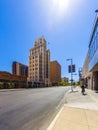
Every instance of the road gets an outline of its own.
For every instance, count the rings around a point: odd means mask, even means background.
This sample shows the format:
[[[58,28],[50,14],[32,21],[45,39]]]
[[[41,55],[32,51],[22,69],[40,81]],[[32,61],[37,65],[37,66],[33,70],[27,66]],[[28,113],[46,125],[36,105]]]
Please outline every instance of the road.
[[[32,89],[28,89],[9,91],[11,90],[5,91],[0,91],[0,130],[46,130],[46,129],[54,117],[56,113],[64,102],[64,96],[68,88],[62,87],[55,87],[53,88],[48,88]]]

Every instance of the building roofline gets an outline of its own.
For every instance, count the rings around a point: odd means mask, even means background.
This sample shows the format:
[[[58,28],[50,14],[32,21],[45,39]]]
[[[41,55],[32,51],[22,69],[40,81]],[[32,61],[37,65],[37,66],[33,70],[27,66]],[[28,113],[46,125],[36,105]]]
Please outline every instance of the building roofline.
[[[89,42],[89,46],[90,46],[93,35],[95,29],[98,19],[98,10],[94,11],[96,12],[96,14],[94,22],[91,33]]]
[[[25,64],[17,61],[13,61],[12,63],[17,63],[24,66],[28,67],[29,66]]]
[[[0,73],[12,74],[12,73],[5,71],[0,71]]]
[[[52,61],[49,62],[51,63],[56,63],[60,65],[61,67],[60,63],[56,60]]]

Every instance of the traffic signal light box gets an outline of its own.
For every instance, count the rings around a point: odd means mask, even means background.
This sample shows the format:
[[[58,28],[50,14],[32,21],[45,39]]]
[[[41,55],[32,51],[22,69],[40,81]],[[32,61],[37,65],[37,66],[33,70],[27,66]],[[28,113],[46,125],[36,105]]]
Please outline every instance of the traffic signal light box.
[[[68,71],[69,73],[74,72],[75,72],[75,64],[71,65],[68,66]]]

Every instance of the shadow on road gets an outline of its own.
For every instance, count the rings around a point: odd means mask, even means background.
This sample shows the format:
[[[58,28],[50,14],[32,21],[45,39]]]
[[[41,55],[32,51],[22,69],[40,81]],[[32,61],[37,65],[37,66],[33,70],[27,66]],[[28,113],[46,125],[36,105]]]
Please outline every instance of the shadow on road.
[[[84,93],[83,96],[84,94],[84,96],[88,94]]]
[[[72,91],[69,93],[74,93],[79,91]]]
[[[98,90],[96,90],[95,93],[98,93]]]

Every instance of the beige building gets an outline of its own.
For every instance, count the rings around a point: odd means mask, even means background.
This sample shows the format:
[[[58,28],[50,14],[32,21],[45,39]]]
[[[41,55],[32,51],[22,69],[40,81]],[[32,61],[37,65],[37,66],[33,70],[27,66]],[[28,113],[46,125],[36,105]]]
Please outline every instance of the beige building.
[[[62,77],[61,80],[63,82],[67,82],[68,84],[69,80],[67,77]]]
[[[61,65],[56,61],[52,61],[50,65],[50,80],[53,86],[54,85],[59,85],[59,83],[61,80]]]
[[[36,40],[35,40],[34,44],[34,48],[31,48],[30,51],[29,62],[28,77],[28,84],[29,82],[32,86],[36,87],[43,86],[41,87],[45,86],[49,86],[50,82],[50,52],[51,51],[47,50],[47,46],[45,38],[43,36],[41,37]]]

